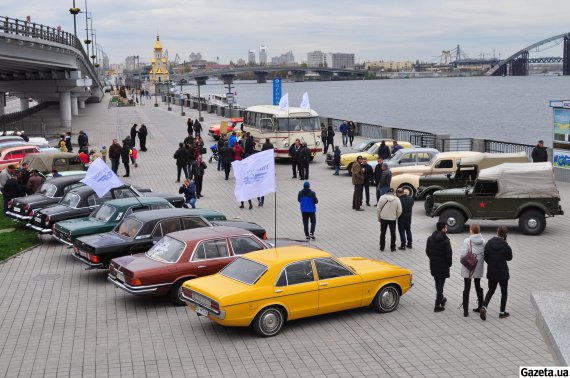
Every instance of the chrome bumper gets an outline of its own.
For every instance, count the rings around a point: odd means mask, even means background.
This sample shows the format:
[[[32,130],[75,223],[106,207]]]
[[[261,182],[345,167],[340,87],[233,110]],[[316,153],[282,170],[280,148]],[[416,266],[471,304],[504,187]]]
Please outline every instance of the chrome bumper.
[[[52,238],[53,238],[58,241],[68,246],[72,247],[73,245],[73,243],[66,240],[62,239],[54,234],[52,232]]]
[[[93,268],[104,268],[104,267],[103,263],[94,263],[84,258],[84,257],[73,252],[72,255],[81,262]]]
[[[34,225],[30,223],[27,223],[26,226],[27,227],[32,229],[40,233],[44,234],[48,234],[52,233],[52,229],[50,228],[44,228]]]
[[[110,282],[121,289],[131,294],[145,294],[152,293],[158,290],[159,287],[169,285],[171,284],[161,284],[157,285],[141,286],[135,287],[122,282],[116,279],[109,274],[107,278],[109,282]]]
[[[195,307],[199,307],[204,309],[208,311],[209,315],[210,315],[221,320],[225,319],[225,311],[216,311],[210,308],[198,303],[187,297],[182,293],[184,292],[180,292],[180,299],[181,299],[189,305],[194,307],[193,310],[195,310]]]
[[[28,220],[32,218],[29,216],[25,216],[15,213],[11,211],[7,211],[5,212],[6,216],[20,220]]]

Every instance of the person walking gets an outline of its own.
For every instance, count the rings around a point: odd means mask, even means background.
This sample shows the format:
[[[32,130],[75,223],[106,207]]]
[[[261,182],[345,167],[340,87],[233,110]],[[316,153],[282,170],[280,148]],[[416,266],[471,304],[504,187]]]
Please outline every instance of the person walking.
[[[469,271],[466,267],[461,264],[461,275],[464,280],[463,300],[462,305],[465,317],[469,316],[469,298],[472,278],[474,281],[478,304],[477,308],[472,309],[475,312],[480,312],[483,305],[483,290],[481,287],[480,282],[484,272],[484,258],[485,240],[480,232],[480,226],[477,224],[470,224],[469,230],[471,235],[464,240],[460,257],[460,261],[464,257],[470,252],[476,256],[477,260],[477,265],[473,271]]]
[[[185,204],[191,206],[191,208],[195,208],[196,200],[196,189],[195,185],[193,181],[189,179],[185,179],[182,186],[179,189],[179,194],[183,194],[185,198]]]
[[[140,151],[146,152],[147,150],[146,145],[146,141],[148,133],[148,132],[147,128],[145,124],[142,124],[138,132],[140,148]]]
[[[547,149],[544,145],[544,144],[543,140],[539,140],[537,144],[533,149],[531,155],[532,160],[534,163],[541,162],[547,162],[548,160],[548,154]]]
[[[346,121],[342,121],[344,122],[339,126],[339,131],[341,132],[342,140],[343,147],[347,147],[349,136],[348,138],[349,127]]]
[[[203,183],[203,178],[205,173],[205,169],[207,169],[207,166],[204,161],[203,161],[201,156],[200,155],[197,159],[196,163],[194,164],[193,175],[196,188],[196,195],[197,199],[203,197],[202,193]]]
[[[507,262],[512,260],[513,257],[511,248],[507,242],[507,226],[499,226],[497,230],[497,235],[489,240],[485,246],[484,251],[484,259],[487,264],[488,291],[485,297],[483,305],[480,310],[480,319],[486,320],[487,307],[498,285],[500,286],[501,292],[501,297],[499,318],[503,319],[509,317],[509,313],[505,311],[506,307],[508,292],[508,281],[510,278],[509,270]]]
[[[222,160],[225,176],[225,180],[228,180],[231,167],[231,164],[234,158],[234,153],[233,149],[229,147],[228,142],[224,142],[224,146],[220,151],[220,159]]]
[[[414,204],[414,199],[408,195],[402,188],[398,188],[396,192],[397,195],[400,200],[402,208],[402,213],[398,219],[397,223],[400,240],[400,245],[399,250],[404,250],[407,248],[412,249],[412,236],[411,231],[412,211]]]
[[[445,305],[447,301],[443,293],[444,291],[445,280],[450,277],[450,268],[452,265],[452,250],[450,240],[447,235],[447,224],[444,222],[436,222],[436,229],[427,240],[426,247],[426,255],[428,256],[430,263],[430,270],[431,274],[434,278],[436,291],[436,298],[434,312],[440,312],[445,310]]]
[[[248,202],[249,206],[249,210],[251,210],[253,207],[251,199],[249,199]],[[244,207],[244,201],[241,201],[241,203],[239,207],[239,208],[243,209]]]
[[[300,180],[308,180],[309,178],[309,165],[311,158],[311,153],[307,145],[307,143],[303,142],[302,147],[298,154],[299,158],[299,170]]]
[[[389,227],[390,232],[390,248],[391,252],[396,252],[396,223],[402,213],[402,206],[399,198],[396,196],[391,188],[387,193],[380,197],[377,208],[377,218],[380,223],[380,251],[385,251],[386,232]]]
[[[373,180],[373,171],[372,167],[368,164],[367,158],[363,158],[361,168],[362,166],[362,170],[364,179],[363,187],[365,196],[366,204],[368,206],[370,206],[370,191],[369,187],[371,183]]]
[[[246,132],[245,136],[244,151],[244,157],[246,158],[254,154],[255,152],[255,142],[253,138],[249,132]]]
[[[356,126],[354,122],[353,121],[349,121],[348,126],[349,130],[348,131],[348,136],[350,144],[351,148],[352,147],[355,135],[356,135]]]
[[[201,123],[196,119],[193,124],[193,126],[194,136],[197,137],[201,136],[201,134],[203,130]]]
[[[234,144],[237,143],[237,136],[235,131],[233,132],[232,132],[228,139],[228,146],[231,148],[233,148]]]
[[[325,155],[327,152],[329,147],[331,147],[333,150],[334,152],[334,140],[335,132],[332,125],[329,125],[327,131],[327,143],[325,147]]]
[[[321,123],[321,141],[323,145],[323,150],[324,150],[323,154],[326,154],[328,149],[328,141],[327,134],[328,130],[324,124],[325,123]]]
[[[244,150],[242,146],[241,147],[241,142],[239,142],[234,144],[233,149],[234,155],[233,160],[236,161],[241,161],[243,158],[244,154]]]
[[[293,145],[291,145],[288,152],[289,156],[291,156],[291,160],[293,176],[292,177],[293,179],[297,178],[297,171],[301,172],[300,171],[299,162],[299,155],[302,147],[300,141],[300,139],[296,139]],[[302,176],[300,172],[299,174],[301,176]]]
[[[362,156],[358,156],[356,161],[353,164],[351,169],[352,179],[352,183],[354,186],[353,201],[352,208],[357,211],[365,211],[361,207],[362,201],[364,178],[361,165],[362,160]]]
[[[182,171],[184,171],[185,178],[187,179],[189,178],[188,169],[187,171],[188,154],[186,149],[183,144],[184,143],[179,143],[179,147],[172,157],[176,160],[177,172],[177,179],[175,182],[179,184]]]
[[[340,166],[341,162],[341,151],[339,146],[336,146],[334,150],[333,157],[333,165],[335,172],[333,175],[339,175]]]
[[[224,146],[225,140],[221,137],[220,137],[217,142],[217,149],[218,155],[217,166],[217,170],[219,171],[223,170],[223,163],[222,156],[221,152]]]
[[[121,149],[120,156],[123,164],[125,168],[126,174],[122,176],[124,177],[128,177],[130,176],[130,172],[129,161],[131,157],[131,147],[129,143],[124,141],[123,140],[123,145]]]
[[[388,166],[387,163],[382,163],[381,170],[382,168],[382,174],[381,172],[380,180],[378,186],[379,196],[381,196],[385,194],[391,187],[392,172],[391,171]]]
[[[111,160],[111,167],[112,171],[116,174],[118,174],[118,170],[120,161],[122,148],[121,146],[116,139],[113,139],[113,141],[108,151],[110,160]]]
[[[379,147],[378,152],[378,156],[384,160],[387,160],[391,158],[391,153],[390,149],[386,144],[384,140],[382,140]]]
[[[196,149],[194,143],[190,143],[192,144],[187,144],[185,145],[186,153],[186,169],[188,176],[189,180],[193,178],[193,165],[195,164],[196,158]]]
[[[187,121],[187,134],[192,135],[193,133],[193,122],[191,118],[188,118]]]
[[[310,189],[310,183],[306,180],[303,185],[303,189],[298,193],[298,201],[300,204],[300,208],[302,216],[304,231],[306,240],[315,239],[316,217],[316,205],[318,202],[315,192]],[[311,224],[309,233],[309,220]]]
[[[381,178],[382,172],[382,167],[383,161],[382,157],[377,159],[377,164],[374,170],[373,176],[376,189],[376,203],[374,206],[376,207],[380,197],[380,186],[379,186]]]
[[[136,123],[131,127],[130,132],[131,148],[134,148],[136,143],[136,137],[138,133],[137,127],[139,126]]]

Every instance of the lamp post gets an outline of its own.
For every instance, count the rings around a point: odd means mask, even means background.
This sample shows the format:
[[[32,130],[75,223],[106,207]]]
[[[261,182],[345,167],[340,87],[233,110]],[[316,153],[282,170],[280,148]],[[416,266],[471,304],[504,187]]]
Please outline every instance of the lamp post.
[[[155,88],[154,93],[155,91],[154,95],[155,93],[155,102],[154,107],[158,107],[157,96],[158,89],[157,87],[157,83],[155,80]]]
[[[84,41],[87,46],[87,54],[89,57],[89,45],[91,42],[91,40],[89,38],[89,14],[87,6],[87,0],[85,0],[85,7],[86,29],[86,37],[85,41]]]
[[[198,118],[201,123],[204,120],[202,116],[201,115],[201,101],[200,88],[200,84],[198,84],[198,110],[199,116]]]
[[[73,15],[74,29],[74,34],[76,38],[77,36],[76,17],[79,12],[80,14],[80,9],[76,7],[75,2],[75,0],[73,0],[73,7],[68,11]]]
[[[171,89],[170,91],[171,86],[170,81],[169,79],[167,82],[167,110],[170,111],[171,111],[170,101]]]

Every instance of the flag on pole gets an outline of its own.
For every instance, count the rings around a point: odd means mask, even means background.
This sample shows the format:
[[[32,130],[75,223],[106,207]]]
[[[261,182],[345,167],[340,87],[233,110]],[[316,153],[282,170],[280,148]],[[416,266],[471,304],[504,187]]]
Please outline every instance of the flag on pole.
[[[300,107],[305,109],[309,109],[311,108],[310,105],[309,97],[307,92],[306,91],[303,95],[302,101],[301,102]]]
[[[289,110],[289,102],[288,93],[286,93],[286,94],[282,96],[279,102],[278,109],[279,110]]]
[[[102,197],[111,189],[124,185],[122,181],[118,177],[107,165],[101,158],[98,158],[92,162],[87,171],[85,178],[80,181],[93,189],[97,195],[97,196]]]
[[[245,201],[256,197],[260,197],[272,192],[276,191],[274,150],[272,149],[254,154],[245,159],[232,162],[232,169],[236,180],[235,193],[237,201]]]

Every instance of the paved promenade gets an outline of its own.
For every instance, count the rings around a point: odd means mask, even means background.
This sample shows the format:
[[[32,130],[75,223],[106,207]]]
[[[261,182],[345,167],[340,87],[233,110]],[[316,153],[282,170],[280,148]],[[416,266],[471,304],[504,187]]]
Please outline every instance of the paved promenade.
[[[166,299],[131,296],[107,283],[105,271],[88,271],[70,255],[70,251],[46,236],[42,245],[0,266],[0,377],[113,377],[302,376],[480,377],[517,376],[520,365],[553,365],[553,360],[536,326],[529,293],[535,290],[570,290],[568,249],[570,222],[567,216],[550,219],[543,235],[536,237],[522,235],[514,222],[503,222],[512,226],[508,239],[514,251],[507,309],[512,315],[507,319],[498,319],[500,293],[496,293],[490,305],[487,322],[483,322],[473,313],[465,319],[460,308],[463,285],[457,253],[466,234],[450,236],[455,253],[451,277],[446,283],[447,309],[441,313],[433,313],[435,290],[424,249],[426,239],[435,228],[435,220],[425,217],[421,201],[415,204],[412,228],[415,248],[394,253],[378,251],[379,228],[374,207],[366,207],[364,213],[351,211],[352,185],[347,175],[333,176],[321,154],[310,166],[310,181],[319,198],[316,237],[319,245],[338,256],[362,256],[386,260],[413,270],[415,286],[403,297],[396,312],[380,315],[368,308],[289,322],[278,336],[267,339],[258,338],[247,329],[221,327],[182,307],[172,307]],[[108,108],[107,96],[101,104],[91,104],[74,119],[73,129],[87,131],[91,144],[109,146],[113,138],[124,139],[133,123],[145,123],[149,130],[146,153],[139,153],[138,168],[131,168],[130,183],[152,187],[155,191],[176,192],[174,151],[186,133],[186,118],[180,116],[180,108],[174,105],[169,113],[164,106],[153,108],[154,99],[143,106],[128,108]],[[257,222],[267,228],[270,237],[304,238],[297,199],[303,181],[292,180],[289,164],[277,163],[278,193],[267,196],[263,208],[239,209],[233,195],[234,181],[225,181],[213,163],[208,167],[204,181],[204,198],[198,201],[199,207],[216,209],[234,217]],[[570,184],[559,183],[565,212],[570,211]],[[498,223],[482,221],[482,232],[487,239],[494,234]],[[204,129],[217,119],[205,114]],[[470,308],[475,307],[475,296],[472,290]],[[206,135],[206,147],[214,143]],[[196,119],[196,111],[186,115]]]

